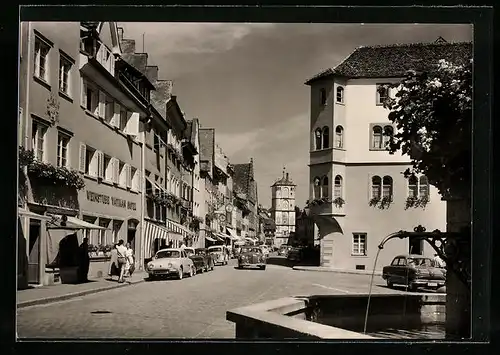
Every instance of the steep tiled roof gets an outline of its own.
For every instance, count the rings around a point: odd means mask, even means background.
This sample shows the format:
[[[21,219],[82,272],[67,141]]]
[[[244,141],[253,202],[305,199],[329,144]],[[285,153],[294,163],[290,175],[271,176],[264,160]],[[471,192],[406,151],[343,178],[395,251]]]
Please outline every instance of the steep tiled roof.
[[[215,129],[211,128],[199,128],[200,151],[200,160],[209,161],[212,166],[213,163],[213,159],[215,143]]]
[[[363,46],[358,48],[339,64],[335,67],[326,69],[308,80],[305,84],[309,85],[316,80],[330,76],[337,76],[351,78],[391,78],[403,77],[407,70],[426,71],[433,71],[438,60],[443,59],[458,64],[464,64],[468,62],[472,56],[472,42],[448,43],[443,43],[441,40],[433,43],[423,43],[401,44],[378,46]]]
[[[241,193],[245,194],[250,201],[257,203],[257,185],[253,177],[253,162],[251,161],[250,163],[242,164],[234,164],[234,172],[233,181],[234,191],[237,193]]]

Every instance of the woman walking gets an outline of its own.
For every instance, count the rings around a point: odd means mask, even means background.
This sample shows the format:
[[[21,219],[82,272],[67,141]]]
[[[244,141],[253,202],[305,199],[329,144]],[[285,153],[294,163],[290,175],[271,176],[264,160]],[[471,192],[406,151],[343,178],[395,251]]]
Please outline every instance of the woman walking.
[[[127,249],[125,245],[123,240],[119,240],[117,247],[116,245],[117,252],[118,266],[120,270],[120,275],[118,280],[119,284],[124,282],[123,277],[124,279],[125,268],[127,261],[126,252],[127,254]]]
[[[116,243],[111,250],[110,254],[110,262],[108,274],[113,280],[113,276],[119,276],[120,274],[118,266],[118,253],[116,247]]]
[[[126,258],[125,273],[127,277],[131,277],[135,269],[134,255],[133,250],[130,243],[127,243],[126,246],[127,250],[126,251]]]

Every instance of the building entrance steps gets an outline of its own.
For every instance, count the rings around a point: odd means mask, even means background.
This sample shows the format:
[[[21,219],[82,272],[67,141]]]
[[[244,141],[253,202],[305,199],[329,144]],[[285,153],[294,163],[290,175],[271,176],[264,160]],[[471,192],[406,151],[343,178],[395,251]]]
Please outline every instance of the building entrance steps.
[[[142,282],[148,277],[147,273],[142,271],[138,271],[128,278],[122,283],[118,283],[116,275],[112,280],[108,276],[101,278],[89,279],[89,282],[78,284],[60,284],[56,285],[35,287],[17,291],[17,307],[20,308],[36,305],[51,303],[91,294],[101,292],[120,287],[124,287]]]

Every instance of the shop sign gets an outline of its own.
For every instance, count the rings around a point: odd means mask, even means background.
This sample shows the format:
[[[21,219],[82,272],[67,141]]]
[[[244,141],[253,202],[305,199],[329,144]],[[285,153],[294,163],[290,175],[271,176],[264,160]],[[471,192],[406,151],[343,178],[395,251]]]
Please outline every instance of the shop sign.
[[[115,197],[111,197],[107,195],[97,193],[87,190],[87,200],[93,202],[105,204],[126,209],[135,211],[137,207],[135,202],[129,201]]]

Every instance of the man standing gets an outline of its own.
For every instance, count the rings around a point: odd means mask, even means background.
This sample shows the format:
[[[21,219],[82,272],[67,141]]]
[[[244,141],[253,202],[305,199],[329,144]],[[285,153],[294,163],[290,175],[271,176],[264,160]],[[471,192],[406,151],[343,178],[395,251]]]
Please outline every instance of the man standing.
[[[433,258],[436,267],[442,268],[446,268],[446,264],[445,263],[438,254],[434,254],[434,260]]]
[[[90,263],[89,249],[88,238],[84,238],[82,244],[80,245],[79,266],[79,281],[82,282],[88,282],[88,274]]]
[[[125,267],[127,259],[127,249],[124,245],[124,241],[120,239],[116,248],[117,249],[118,265],[118,266],[120,270],[120,275],[118,280],[119,284],[124,282],[123,277],[124,277]]]

